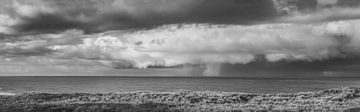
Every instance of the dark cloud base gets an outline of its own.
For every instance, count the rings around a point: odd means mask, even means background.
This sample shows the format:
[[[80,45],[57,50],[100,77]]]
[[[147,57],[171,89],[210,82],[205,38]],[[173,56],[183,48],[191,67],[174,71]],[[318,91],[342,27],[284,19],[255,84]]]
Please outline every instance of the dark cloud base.
[[[178,9],[179,11],[170,12],[170,13],[157,12],[149,10],[144,12],[144,14],[137,17],[134,17],[132,13],[127,13],[116,11],[116,10],[104,13],[89,13],[92,12],[97,12],[97,10],[93,8],[89,8],[89,10],[64,10],[67,12],[55,13],[41,13],[33,17],[21,17],[22,23],[12,27],[19,32],[31,32],[44,33],[62,31],[69,29],[77,29],[84,30],[86,33],[99,32],[110,30],[128,29],[137,28],[152,27],[166,24],[185,23],[202,23],[225,24],[253,24],[259,21],[264,21],[273,18],[277,15],[276,10],[271,0],[201,0],[188,3],[194,5],[185,6],[184,9]],[[76,18],[82,14],[86,16],[91,21],[83,21]],[[132,3],[137,5],[137,2]],[[137,8],[142,9],[142,6]],[[170,4],[165,3],[165,5],[169,5]],[[139,4],[143,3],[139,1]]]
[[[76,2],[74,1],[63,1],[65,2],[50,1],[44,2],[52,5],[49,6],[56,7],[56,12],[51,13],[45,11],[33,12],[37,14],[30,17],[24,16],[19,16],[21,23],[13,26],[11,28],[20,33],[44,33],[59,32],[70,29],[77,29],[82,30],[86,33],[96,33],[111,30],[117,30],[145,28],[160,26],[166,24],[191,23],[229,24],[246,25],[276,22],[274,21],[282,16],[300,12],[305,13],[311,13],[321,8],[338,7],[354,7],[359,6],[360,2],[356,0],[340,0],[334,5],[319,6],[318,0],[194,0],[185,0],[179,3],[173,0],[166,1],[156,0],[149,2],[146,0],[140,0],[134,1],[124,0],[123,5],[130,7],[132,11],[127,12],[116,8],[116,6],[110,5],[116,1],[104,1],[103,5],[100,5],[95,2],[84,0]],[[336,17],[336,16],[329,20],[341,20],[343,17]],[[177,8],[170,8],[173,6],[180,5],[183,7]],[[355,19],[359,16],[352,16],[351,19]],[[165,7],[170,9],[161,9],[161,7]],[[75,6],[77,3],[78,7]]]

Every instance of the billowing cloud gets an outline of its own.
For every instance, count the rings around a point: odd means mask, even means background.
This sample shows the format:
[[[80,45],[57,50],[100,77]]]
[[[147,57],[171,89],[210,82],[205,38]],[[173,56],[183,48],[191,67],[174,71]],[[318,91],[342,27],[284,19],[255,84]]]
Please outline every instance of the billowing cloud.
[[[11,28],[11,26],[16,25],[18,22],[18,20],[16,20],[13,18],[12,18],[8,15],[0,14],[0,33],[7,34],[15,34],[16,32],[15,30]]]
[[[345,7],[347,8],[334,7],[332,8],[320,9],[312,12],[310,13],[296,13],[286,16],[282,17],[277,21],[285,22],[304,23],[316,23],[329,21],[348,20],[355,19],[359,19],[360,17],[360,9],[359,7],[353,8]]]
[[[183,64],[216,63],[222,63],[245,64],[255,60],[255,56],[264,55],[268,61],[291,60],[303,60],[307,61],[328,59],[334,57],[339,57],[351,54],[358,53],[359,48],[358,44],[360,39],[356,29],[360,26],[358,20],[353,21],[346,21],[334,22],[312,25],[282,24],[271,24],[250,26],[214,25],[201,24],[185,25],[169,25],[149,30],[118,34],[114,35],[108,34],[99,34],[97,37],[84,39],[82,44],[76,45],[52,46],[51,49],[58,51],[57,55],[63,58],[69,58],[73,57],[97,60],[118,60],[139,68],[145,68],[148,66],[175,66]]]
[[[269,24],[248,26],[236,25],[221,25],[199,24],[181,24],[167,25],[153,29],[147,30],[132,31],[112,32],[87,35],[80,33],[72,33],[66,32],[62,34],[41,36],[40,40],[35,40],[12,43],[11,44],[3,43],[2,52],[15,55],[24,54],[36,54],[47,53],[46,55],[54,58],[67,59],[72,59],[76,58],[96,61],[113,66],[143,68],[151,66],[164,66],[169,67],[187,64],[231,63],[234,64],[245,64],[256,60],[256,56],[264,56],[267,61],[274,62],[284,60],[301,60],[305,61],[324,60],[336,57],[341,57],[358,54],[360,50],[360,36],[357,32],[358,27],[360,27],[359,20],[344,21],[315,24]],[[69,34],[77,34],[70,37]]]
[[[279,13],[283,15],[279,17],[276,21],[281,22],[303,23],[315,23],[333,21],[344,20],[359,19],[360,15],[359,11],[360,1],[354,0],[274,0],[274,3],[278,12]]]
[[[90,0],[69,1],[65,0],[36,0],[32,1],[20,0],[5,0],[4,4],[0,5],[0,33],[5,34],[0,36],[0,58],[6,61],[9,68],[20,71],[13,66],[20,66],[30,69],[24,71],[31,71],[31,65],[38,65],[45,70],[50,66],[57,66],[48,70],[55,70],[71,71],[75,69],[92,71],[92,65],[101,68],[101,71],[129,68],[152,68],[173,67],[207,75],[218,75],[223,64],[228,65],[250,65],[259,61],[266,63],[301,62],[308,63],[326,63],[335,59],[346,59],[358,56],[360,51],[360,35],[357,31],[360,26],[358,2],[350,0],[345,1],[337,0],[326,1],[320,0],[249,0],[235,1],[213,0],[150,0],[106,0],[102,1]],[[343,73],[341,72],[323,69],[325,74]],[[28,64],[21,65],[17,62],[23,62]],[[354,68],[352,64],[345,66]]]

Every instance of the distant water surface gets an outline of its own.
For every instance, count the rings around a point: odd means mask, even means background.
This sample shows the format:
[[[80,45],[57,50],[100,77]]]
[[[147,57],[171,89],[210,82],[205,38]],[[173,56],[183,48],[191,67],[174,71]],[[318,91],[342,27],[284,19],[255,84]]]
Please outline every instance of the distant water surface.
[[[37,92],[60,93],[73,93],[75,92],[90,93],[125,92],[126,91],[174,91],[183,90],[206,91],[217,91],[236,92],[259,93],[290,93],[299,92],[316,91],[326,89],[344,87],[360,87],[360,78],[341,78],[297,79],[288,79],[266,78],[219,78],[211,77],[213,78],[189,77],[117,77],[0,77],[0,93],[12,93]]]

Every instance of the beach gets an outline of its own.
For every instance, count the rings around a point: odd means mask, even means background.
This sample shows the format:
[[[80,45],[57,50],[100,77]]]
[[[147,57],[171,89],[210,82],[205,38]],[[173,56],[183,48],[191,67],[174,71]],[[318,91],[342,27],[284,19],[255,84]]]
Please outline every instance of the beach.
[[[101,93],[97,94],[93,93],[68,93],[64,94],[46,93],[27,93],[16,95],[2,95],[0,99],[0,107],[1,112],[40,112],[44,111],[63,112],[86,112],[90,111],[97,112],[131,112],[136,111],[145,112],[149,111],[162,112],[195,112],[199,111],[206,112],[230,111],[239,112],[265,112],[269,111],[276,112],[303,112],[324,111],[339,112],[343,111],[348,112],[356,112],[360,111],[360,88],[350,87],[346,87],[344,88],[340,88],[330,89],[314,92],[284,93],[265,94],[257,93],[226,92],[212,91],[187,91],[165,92],[140,92],[142,91],[134,92],[108,93]]]

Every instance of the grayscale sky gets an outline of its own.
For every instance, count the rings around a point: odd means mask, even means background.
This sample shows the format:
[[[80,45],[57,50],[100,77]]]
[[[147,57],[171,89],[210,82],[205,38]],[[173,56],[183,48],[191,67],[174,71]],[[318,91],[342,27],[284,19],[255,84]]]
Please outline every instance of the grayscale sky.
[[[360,1],[356,0],[0,0],[0,76],[57,76],[61,75],[80,76],[86,75],[115,76],[210,76],[245,77],[358,77],[360,62],[360,11]]]

